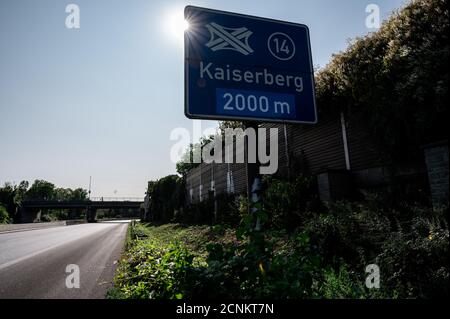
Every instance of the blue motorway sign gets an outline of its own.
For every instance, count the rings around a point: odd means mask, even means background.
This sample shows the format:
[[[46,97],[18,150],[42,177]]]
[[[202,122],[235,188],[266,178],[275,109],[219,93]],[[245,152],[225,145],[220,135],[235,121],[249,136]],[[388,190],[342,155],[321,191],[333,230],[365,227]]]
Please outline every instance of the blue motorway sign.
[[[185,33],[185,113],[188,118],[225,120],[252,120],[265,122],[317,123],[317,116],[315,101],[313,68],[308,27],[304,25],[213,10],[188,5],[185,9],[185,18],[189,24],[189,28]]]

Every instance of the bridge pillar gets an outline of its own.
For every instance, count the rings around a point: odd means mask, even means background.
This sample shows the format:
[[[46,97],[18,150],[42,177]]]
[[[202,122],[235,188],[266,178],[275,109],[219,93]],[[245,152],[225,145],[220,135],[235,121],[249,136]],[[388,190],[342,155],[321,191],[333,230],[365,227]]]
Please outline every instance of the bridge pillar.
[[[22,206],[19,210],[20,218],[20,223],[31,223],[40,222],[41,216],[41,211],[38,209],[27,208]]]
[[[95,223],[96,221],[96,208],[94,208],[91,206],[87,206],[86,211],[86,219],[88,223]]]
[[[69,209],[68,214],[68,218],[69,220],[76,219],[77,214],[76,209]]]

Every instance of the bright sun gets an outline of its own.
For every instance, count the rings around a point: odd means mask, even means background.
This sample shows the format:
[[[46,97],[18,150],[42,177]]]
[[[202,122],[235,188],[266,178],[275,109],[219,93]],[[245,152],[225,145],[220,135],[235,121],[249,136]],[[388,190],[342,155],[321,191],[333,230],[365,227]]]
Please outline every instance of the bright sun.
[[[189,29],[189,24],[184,18],[184,16],[183,11],[178,11],[175,13],[173,13],[168,17],[167,22],[168,22],[168,26],[172,35],[178,39],[183,39],[184,35],[184,32]]]

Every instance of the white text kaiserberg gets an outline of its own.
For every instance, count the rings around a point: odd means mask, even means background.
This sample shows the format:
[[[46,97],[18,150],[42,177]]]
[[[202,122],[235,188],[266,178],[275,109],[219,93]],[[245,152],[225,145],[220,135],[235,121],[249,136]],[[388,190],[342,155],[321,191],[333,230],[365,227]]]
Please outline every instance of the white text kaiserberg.
[[[274,85],[281,87],[294,87],[297,92],[303,92],[303,81],[301,76],[278,74],[273,74],[266,69],[259,71],[243,70],[236,68],[232,68],[227,64],[225,68],[223,67],[215,66],[212,62],[205,64],[200,60],[200,77],[203,79],[208,78],[212,80],[217,80],[238,82],[242,82],[260,84],[271,86]]]

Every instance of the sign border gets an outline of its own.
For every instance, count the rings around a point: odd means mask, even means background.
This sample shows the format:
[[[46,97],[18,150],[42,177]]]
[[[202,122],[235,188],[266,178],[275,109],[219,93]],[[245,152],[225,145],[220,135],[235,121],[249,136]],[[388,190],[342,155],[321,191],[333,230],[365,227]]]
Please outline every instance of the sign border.
[[[316,101],[315,87],[314,70],[313,66],[311,46],[309,29],[307,25],[303,24],[284,21],[268,18],[259,17],[250,15],[231,12],[188,5],[184,9],[184,18],[186,18],[186,11],[191,8],[196,10],[222,14],[257,20],[273,22],[293,26],[305,28],[307,40],[311,70],[311,81],[313,97],[313,102],[315,118],[315,121],[304,121],[280,119],[267,119],[247,117],[214,115],[193,115],[188,112],[189,107],[189,67],[186,56],[188,51],[186,38],[187,36],[185,31],[184,38],[184,75],[185,79],[184,88],[185,92],[184,97],[184,112],[186,117],[190,119],[211,120],[224,121],[228,120],[241,121],[250,121],[264,123],[314,124],[317,124],[318,120]]]

